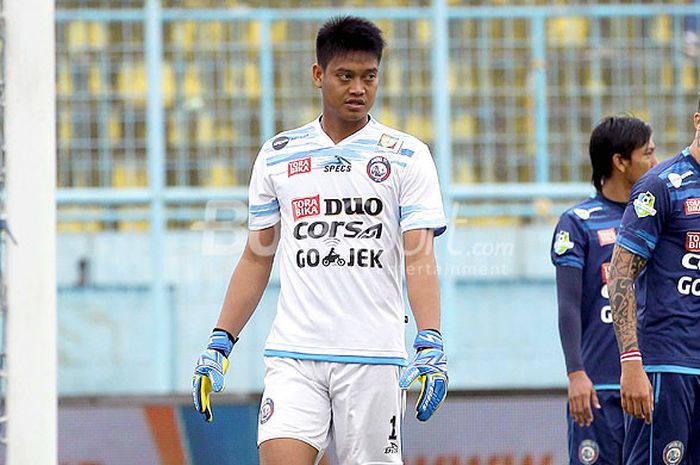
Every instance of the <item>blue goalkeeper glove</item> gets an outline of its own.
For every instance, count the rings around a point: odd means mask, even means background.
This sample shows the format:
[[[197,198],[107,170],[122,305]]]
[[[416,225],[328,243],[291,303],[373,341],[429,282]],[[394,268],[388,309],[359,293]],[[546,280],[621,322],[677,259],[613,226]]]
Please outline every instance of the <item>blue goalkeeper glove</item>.
[[[230,335],[227,331],[216,328],[211,334],[207,348],[198,358],[193,377],[193,391],[194,405],[196,410],[201,413],[206,421],[211,422],[213,418],[212,413],[210,399],[211,392],[219,392],[223,390],[225,386],[225,381],[224,376],[229,366],[228,357],[237,339]]]
[[[447,359],[443,349],[443,343],[441,334],[437,330],[427,329],[418,332],[413,346],[417,351],[403,372],[399,382],[401,389],[406,390],[418,379],[422,385],[421,392],[416,403],[417,417],[418,421],[426,421],[439,409],[447,394],[448,381],[447,368]]]

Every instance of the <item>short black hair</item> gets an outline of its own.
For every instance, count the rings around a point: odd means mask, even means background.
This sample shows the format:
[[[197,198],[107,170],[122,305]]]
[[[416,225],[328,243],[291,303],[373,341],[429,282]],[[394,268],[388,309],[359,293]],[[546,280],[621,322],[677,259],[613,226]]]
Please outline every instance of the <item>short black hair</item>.
[[[316,40],[316,55],[317,63],[324,69],[334,57],[357,51],[370,53],[376,57],[380,63],[385,43],[381,30],[372,22],[363,18],[351,16],[340,16],[332,18],[325,22],[318,32]]]
[[[591,133],[589,151],[592,167],[592,182],[597,191],[601,191],[604,180],[612,175],[613,159],[614,154],[619,154],[626,159],[630,159],[633,151],[648,143],[652,134],[652,129],[650,125],[639,119],[629,115],[617,115],[604,118]]]

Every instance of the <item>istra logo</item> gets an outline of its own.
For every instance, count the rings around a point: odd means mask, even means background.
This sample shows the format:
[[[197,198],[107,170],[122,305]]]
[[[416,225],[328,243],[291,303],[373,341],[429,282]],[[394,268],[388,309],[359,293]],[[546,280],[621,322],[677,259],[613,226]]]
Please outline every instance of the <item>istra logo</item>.
[[[320,195],[291,200],[291,204],[292,214],[295,221],[305,217],[316,216],[320,215]]]
[[[570,237],[569,232],[565,231],[559,231],[556,237],[553,248],[554,248],[554,252],[558,255],[562,255],[567,251],[573,248],[575,244],[571,240],[570,242]]]
[[[638,217],[642,218],[650,216],[655,216],[657,212],[654,208],[655,202],[655,196],[650,192],[648,191],[644,193],[640,193],[633,203],[635,211]]]
[[[303,159],[290,161],[288,164],[288,177],[290,177],[298,174],[307,173],[311,171],[311,159],[312,158],[308,157]]]
[[[691,215],[700,214],[700,198],[690,198],[685,200],[684,209],[686,215]]]

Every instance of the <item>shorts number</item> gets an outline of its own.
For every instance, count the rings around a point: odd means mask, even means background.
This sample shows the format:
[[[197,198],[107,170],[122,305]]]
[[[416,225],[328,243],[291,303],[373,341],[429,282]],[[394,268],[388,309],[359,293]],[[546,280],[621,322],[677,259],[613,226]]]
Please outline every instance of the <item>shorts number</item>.
[[[391,434],[389,435],[388,439],[391,440],[397,440],[396,429],[396,416],[392,416],[390,422],[392,426]]]

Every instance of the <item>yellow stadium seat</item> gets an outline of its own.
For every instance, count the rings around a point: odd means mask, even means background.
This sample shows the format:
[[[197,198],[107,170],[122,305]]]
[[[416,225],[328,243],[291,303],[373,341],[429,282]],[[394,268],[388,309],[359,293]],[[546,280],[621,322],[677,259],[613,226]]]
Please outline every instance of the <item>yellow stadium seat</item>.
[[[378,114],[378,118],[381,123],[389,127],[393,128],[397,128],[399,123],[395,112],[391,109],[389,105],[384,105],[381,109]]]
[[[109,139],[112,144],[116,143],[121,140],[123,136],[122,131],[122,122],[121,118],[120,113],[113,111],[110,115],[109,119],[108,128]]]
[[[161,71],[161,87],[164,104],[167,108],[171,108],[175,100],[176,90],[176,81],[174,69],[170,62],[164,62]]]
[[[402,77],[403,67],[401,62],[392,60],[384,65],[383,64],[381,73],[383,73],[382,79],[384,92],[390,95],[403,95]]]
[[[221,48],[224,42],[223,23],[219,21],[214,21],[212,22],[203,22],[199,24],[198,30],[199,32],[198,37],[199,47],[209,50],[215,50]]]
[[[661,70],[661,87],[665,90],[669,90],[673,88],[674,78],[674,74],[675,70],[673,66],[662,66],[660,72]]]
[[[133,162],[116,162],[112,168],[112,186],[116,188],[146,187],[148,182],[147,170],[144,164]]]
[[[426,19],[421,19],[416,21],[416,35],[418,40],[422,43],[429,43],[432,39],[431,35],[432,27],[430,21]]]
[[[216,141],[226,144],[231,144],[236,138],[236,132],[233,124],[229,123],[230,124],[219,124],[215,129],[215,137]]]
[[[58,136],[59,140],[64,141],[70,141],[72,138],[72,131],[71,112],[66,110],[59,110],[58,127]]]
[[[189,64],[185,70],[184,85],[184,95],[188,100],[200,97],[202,92],[202,84],[200,79],[198,66],[193,64]]]
[[[428,117],[418,114],[412,114],[407,119],[405,125],[405,131],[410,134],[414,135],[425,142],[432,140],[434,137],[432,120]]]
[[[99,65],[94,63],[90,65],[88,77],[88,88],[90,93],[95,94],[100,94],[104,90],[103,86],[103,82],[102,75]]]
[[[453,174],[453,181],[457,184],[470,184],[475,182],[475,178],[471,164],[469,161],[463,159],[459,159],[454,161],[455,168]]]
[[[71,51],[81,51],[87,49],[88,45],[88,27],[86,22],[82,21],[73,21],[66,24],[66,41],[68,45],[68,49]]]
[[[586,45],[588,33],[589,24],[586,18],[580,17],[562,17],[547,20],[547,35],[548,43],[553,46],[570,46],[581,47]]]
[[[108,36],[107,27],[106,23],[102,22],[90,22],[88,25],[88,32],[89,42],[91,47],[97,49],[102,49],[106,47],[108,43]]]
[[[652,38],[659,44],[669,44],[673,37],[672,24],[671,17],[667,16],[660,16],[653,18],[651,33]]]
[[[139,105],[144,105],[146,100],[147,86],[146,71],[143,63],[132,64],[130,63],[124,63],[121,67],[118,73],[117,80],[117,87],[119,93],[124,99],[129,100]]]
[[[244,79],[246,92],[248,96],[252,98],[256,98],[260,96],[261,89],[260,88],[260,77],[258,68],[255,63],[249,62],[245,64],[244,73]]]
[[[186,22],[174,23],[173,27],[172,39],[177,47],[178,48],[185,52],[189,52],[193,50],[196,34],[196,23],[192,21],[184,21]]]
[[[452,118],[451,130],[454,137],[465,138],[472,138],[476,134],[476,130],[477,124],[476,119],[472,116],[468,114],[462,114]]]
[[[249,47],[255,48],[259,47],[260,43],[261,35],[261,26],[259,21],[252,21],[248,23],[247,34],[247,38],[246,40]]]
[[[203,146],[212,144],[214,140],[214,120],[210,115],[206,114],[201,114],[197,120],[196,133],[196,141],[199,146]]]
[[[384,38],[390,43],[394,35],[394,27],[395,21],[387,20],[378,20],[376,23],[377,25],[383,33]],[[394,5],[389,5],[392,6]]]
[[[683,90],[689,93],[693,92],[697,90],[697,81],[696,79],[697,67],[695,63],[687,59],[683,64],[681,68],[681,82]]]
[[[63,96],[70,96],[73,92],[72,76],[68,66],[64,64],[65,65],[60,65],[58,73],[57,82],[57,91],[58,95]]]
[[[283,21],[277,21],[272,23],[271,30],[271,40],[273,44],[279,44],[285,42],[287,39],[287,22]]]
[[[230,187],[236,184],[236,171],[234,166],[228,166],[223,160],[217,160],[211,166],[205,180],[204,187]]]
[[[181,134],[179,128],[178,122],[174,113],[170,113],[167,119],[166,126],[166,137],[168,145],[173,146],[179,145],[183,139]]]

